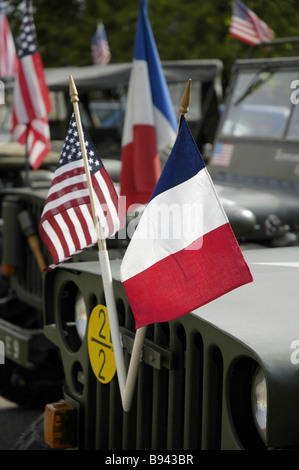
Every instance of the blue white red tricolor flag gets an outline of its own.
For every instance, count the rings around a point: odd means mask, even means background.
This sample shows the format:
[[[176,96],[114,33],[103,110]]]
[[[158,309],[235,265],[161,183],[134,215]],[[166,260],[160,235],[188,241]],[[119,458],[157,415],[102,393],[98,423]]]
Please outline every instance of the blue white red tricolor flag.
[[[47,155],[50,149],[50,135],[48,119],[48,115],[51,109],[51,103],[49,91],[45,80],[42,61],[37,46],[35,27],[32,16],[26,7],[22,22],[18,54],[19,59],[18,72],[16,78],[14,90],[13,115],[12,136],[16,140],[24,146],[28,142],[29,161],[33,169],[37,169],[41,164]]]
[[[122,146],[122,169],[120,177],[120,194],[126,197],[127,208],[133,204],[146,204],[149,199],[161,173],[161,166],[159,153],[166,149],[170,150],[175,140],[177,128],[177,120],[153,35],[147,14],[147,0],[141,0],[135,40],[134,55],[128,93],[127,104],[123,133]]]
[[[41,238],[47,247],[53,259],[53,264],[49,265],[49,270],[76,254],[97,243],[97,235],[92,212],[90,197],[75,117],[73,113],[68,131],[60,157],[46,201],[41,218],[39,230]],[[113,184],[90,138],[82,125],[92,184],[96,215],[106,238],[110,237],[123,227],[125,220],[125,212],[121,206]]]
[[[137,328],[156,322],[169,321],[188,313],[201,306],[234,289],[253,280],[212,182],[185,118],[182,118],[178,136],[155,189],[127,249],[121,265],[121,279],[134,315]]]
[[[98,24],[96,32],[91,41],[91,48],[93,60],[94,65],[105,65],[109,63],[111,59],[111,53],[106,33],[103,23]]]
[[[18,61],[14,42],[13,38],[7,18],[0,4],[0,77],[10,76],[15,74],[17,70]]]
[[[243,3],[238,0],[234,0],[233,5],[233,9],[230,28],[230,34],[235,37],[247,43],[252,44],[257,44],[261,42],[265,42],[270,41],[274,39],[274,31],[252,11],[246,7]]]

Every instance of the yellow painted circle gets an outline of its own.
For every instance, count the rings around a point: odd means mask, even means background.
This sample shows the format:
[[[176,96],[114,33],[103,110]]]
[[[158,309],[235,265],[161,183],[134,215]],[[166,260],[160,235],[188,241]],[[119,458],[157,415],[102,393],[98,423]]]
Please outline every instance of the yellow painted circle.
[[[90,317],[88,327],[88,348],[91,365],[94,373],[98,380],[103,383],[109,383],[114,377],[116,370],[116,366],[113,347],[111,339],[107,308],[102,305],[97,305],[92,311]]]

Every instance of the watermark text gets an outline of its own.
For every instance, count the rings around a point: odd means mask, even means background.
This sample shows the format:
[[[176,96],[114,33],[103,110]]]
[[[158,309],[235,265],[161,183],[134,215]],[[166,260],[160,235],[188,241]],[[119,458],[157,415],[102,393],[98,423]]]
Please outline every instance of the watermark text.
[[[290,87],[293,89],[295,89],[291,94],[290,101],[291,99],[291,103],[295,105],[299,103],[299,80],[293,80]]]

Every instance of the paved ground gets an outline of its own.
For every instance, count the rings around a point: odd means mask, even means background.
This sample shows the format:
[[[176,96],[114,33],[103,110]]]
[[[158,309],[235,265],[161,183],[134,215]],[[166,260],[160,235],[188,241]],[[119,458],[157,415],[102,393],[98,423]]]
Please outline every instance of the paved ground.
[[[12,449],[17,441],[21,435],[30,425],[35,419],[43,413],[43,410],[35,410],[25,409],[13,403],[8,401],[0,396],[0,450],[8,450]]]

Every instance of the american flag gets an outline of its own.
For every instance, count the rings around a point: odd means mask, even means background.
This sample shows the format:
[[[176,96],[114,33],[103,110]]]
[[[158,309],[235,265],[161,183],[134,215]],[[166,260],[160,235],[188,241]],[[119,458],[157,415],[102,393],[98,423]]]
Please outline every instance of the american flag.
[[[39,231],[41,238],[47,247],[53,259],[53,264],[49,266],[49,270],[76,254],[93,245],[97,242],[97,236],[91,206],[89,193],[75,116],[73,113],[68,131],[48,195],[41,218]],[[96,149],[83,126],[85,146],[90,170],[96,214],[106,238],[110,237],[123,227],[125,219],[125,213],[121,205],[113,184],[105,169]]]
[[[95,34],[92,38],[91,45],[92,54],[94,65],[105,65],[109,63],[111,59],[111,54],[104,25],[101,23],[97,25],[97,30]]]
[[[37,47],[36,34],[33,19],[27,8],[22,22],[18,53],[19,61],[18,72],[16,78],[14,92],[13,117],[12,134],[15,140],[24,145],[28,142],[29,161],[33,169],[38,168],[50,150],[50,135],[48,119],[48,115],[51,109],[51,104],[49,91],[45,80],[42,61]]]
[[[1,77],[14,75],[16,73],[18,61],[14,42],[13,38],[7,18],[0,6],[0,75]]]
[[[268,27],[266,23],[259,18],[254,12],[249,9],[241,2],[237,0],[234,0],[232,16],[230,28],[230,34],[235,37],[247,43],[252,44],[257,44],[261,42],[271,41],[274,37],[274,31]]]
[[[230,164],[233,151],[234,147],[233,144],[232,144],[217,142],[211,159],[211,165],[228,167]]]

